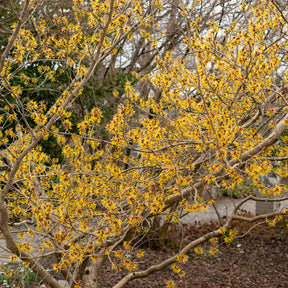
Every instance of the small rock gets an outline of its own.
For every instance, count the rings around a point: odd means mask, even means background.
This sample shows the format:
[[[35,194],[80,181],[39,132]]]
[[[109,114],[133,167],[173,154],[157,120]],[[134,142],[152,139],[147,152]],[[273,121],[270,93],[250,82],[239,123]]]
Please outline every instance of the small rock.
[[[60,284],[65,288],[70,288],[70,287],[69,283],[65,280],[58,280],[59,284]]]

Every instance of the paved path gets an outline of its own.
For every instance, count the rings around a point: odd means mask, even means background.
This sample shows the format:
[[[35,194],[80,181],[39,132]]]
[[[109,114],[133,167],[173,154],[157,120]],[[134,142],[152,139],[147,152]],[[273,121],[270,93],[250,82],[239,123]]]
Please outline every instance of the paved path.
[[[200,211],[195,213],[191,213],[183,217],[182,220],[183,223],[192,224],[196,224],[207,223],[211,221],[215,221],[219,222],[217,214],[215,209],[216,208],[221,219],[229,217],[233,211],[235,206],[239,204],[243,199],[230,199],[226,198],[224,199],[220,199],[214,202],[215,208],[211,205],[207,210]],[[256,202],[252,200],[249,200],[242,205],[240,209],[243,213],[248,213],[254,216],[256,215]],[[280,205],[275,203],[275,206],[278,212],[283,209],[288,208],[288,201],[283,201]],[[263,207],[265,207],[265,202],[261,202]]]
[[[4,239],[3,240],[3,235],[0,234],[0,265],[4,263],[6,263],[10,262],[9,257],[10,256],[12,255],[10,251],[6,248],[6,243]],[[20,239],[16,236],[18,233],[22,232],[24,227],[23,226],[21,227],[13,227],[13,233],[17,240],[17,243],[21,243],[25,241],[27,241],[27,237]],[[31,239],[31,244],[33,247],[35,252],[35,249],[39,250],[36,247],[36,242],[35,244],[32,237]]]
[[[188,224],[200,224],[207,223],[213,221],[219,222],[218,217],[216,211],[217,210],[219,215],[222,219],[231,215],[235,206],[238,205],[241,200],[242,199],[228,199],[224,198],[226,199],[222,199],[215,201],[214,205],[215,207],[214,208],[212,204],[207,210],[203,210],[195,213],[191,213],[187,215],[182,218],[182,222]],[[256,213],[256,206],[255,201],[249,200],[251,201],[247,201],[242,207],[242,210],[252,214],[253,215],[257,214]]]
[[[207,223],[211,221],[218,221],[218,217],[213,206],[211,205],[208,210],[188,214],[182,218],[183,223],[194,224]],[[221,218],[230,216],[234,208],[242,199],[230,199],[224,198],[226,199],[220,199],[215,202],[215,206]],[[6,248],[5,242],[0,234],[0,263],[9,263],[9,257],[11,254]],[[252,214],[252,215],[256,215],[256,205],[255,201],[250,200],[243,205],[242,210]],[[288,201],[284,201],[278,209],[283,209],[284,207],[288,207]],[[35,246],[35,250],[38,251],[36,242],[31,246]],[[16,228],[15,230],[14,232],[16,232]]]

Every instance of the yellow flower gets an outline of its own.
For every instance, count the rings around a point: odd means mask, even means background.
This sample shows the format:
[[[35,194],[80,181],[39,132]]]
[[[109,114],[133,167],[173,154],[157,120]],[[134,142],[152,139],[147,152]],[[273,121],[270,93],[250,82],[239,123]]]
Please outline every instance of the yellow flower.
[[[16,97],[22,94],[22,91],[19,85],[17,86],[12,86],[11,88],[12,96],[15,97]]]
[[[195,253],[200,255],[203,254],[203,249],[200,247],[198,247],[194,249],[194,251]]]
[[[220,250],[214,247],[213,247],[211,249],[210,247],[209,253],[212,255],[214,255]]]
[[[133,262],[128,259],[125,258],[122,260],[122,264],[127,270],[132,271],[137,269],[138,265],[138,263]]]
[[[218,230],[220,234],[224,235],[226,231],[225,228],[221,227],[220,226],[219,230]]]
[[[80,221],[79,229],[83,231],[87,231],[89,229],[89,225],[87,221]]]
[[[177,256],[177,260],[179,263],[183,263],[183,264],[187,262],[188,258],[188,256],[183,254],[181,254]]]
[[[229,231],[229,236],[233,238],[237,235],[238,231],[235,229],[233,229]]]
[[[145,252],[144,250],[138,250],[136,256],[138,258],[142,258],[144,256]]]
[[[228,244],[232,243],[233,242],[233,238],[231,237],[225,237],[224,240],[225,243]]]
[[[167,282],[166,287],[169,288],[176,288],[175,283],[174,281],[169,279]]]
[[[43,244],[46,248],[50,249],[53,249],[54,247],[52,243],[48,240],[44,241],[43,240]]]
[[[30,245],[28,242],[24,242],[20,244],[17,244],[17,248],[20,250],[26,251],[27,252],[31,252],[33,251],[33,247],[31,246]]]
[[[9,258],[9,259],[11,262],[15,262],[19,259],[18,256],[14,255],[11,255]]]
[[[178,265],[174,264],[171,266],[172,271],[177,274],[181,273],[182,270],[181,269]]]
[[[90,256],[90,259],[94,262],[96,262],[98,260],[98,256],[94,254]]]
[[[14,270],[8,269],[9,270],[5,271],[4,275],[7,277],[12,277],[12,271]]]

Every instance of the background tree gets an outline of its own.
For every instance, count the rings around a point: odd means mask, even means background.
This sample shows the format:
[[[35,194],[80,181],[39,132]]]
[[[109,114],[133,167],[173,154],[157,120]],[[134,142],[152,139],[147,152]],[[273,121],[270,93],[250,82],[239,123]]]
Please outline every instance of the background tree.
[[[64,275],[72,287],[97,287],[97,277],[105,260],[110,262],[116,273],[123,268],[131,272],[113,287],[122,287],[135,278],[144,277],[173,264],[175,273],[181,273],[180,264],[187,261],[187,252],[209,239],[225,234],[234,219],[249,221],[285,214],[284,211],[248,218],[237,215],[238,208],[249,199],[258,199],[253,196],[246,197],[223,226],[188,244],[176,255],[143,271],[137,271],[137,259],[143,256],[144,251],[138,249],[138,245],[146,234],[155,228],[155,220],[159,215],[168,223],[181,221],[182,213],[192,213],[208,207],[215,199],[208,196],[211,184],[231,190],[245,179],[250,179],[256,187],[269,198],[261,201],[275,201],[269,196],[284,195],[280,200],[286,199],[287,188],[282,185],[264,187],[258,176],[272,172],[287,178],[287,47],[287,10],[276,1],[249,1],[238,3],[234,1],[175,1],[128,1],[124,0],[56,2],[32,1],[26,0],[10,12],[16,22],[11,24],[7,13],[5,28],[9,37],[2,39],[5,43],[0,61],[1,84],[0,149],[1,170],[0,227],[9,250],[25,262],[51,287],[62,287],[41,263],[41,258],[51,254],[55,271]],[[20,233],[21,242],[10,233],[14,223],[26,226],[25,232]],[[85,277],[86,269],[90,269],[92,277]],[[216,253],[216,247],[211,247],[211,254]]]

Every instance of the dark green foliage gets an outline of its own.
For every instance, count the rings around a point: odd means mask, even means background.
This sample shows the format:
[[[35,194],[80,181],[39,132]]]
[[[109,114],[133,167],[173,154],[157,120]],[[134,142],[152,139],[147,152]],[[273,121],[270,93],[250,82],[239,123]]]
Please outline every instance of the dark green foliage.
[[[220,189],[220,193],[225,197],[231,197],[235,199],[242,198],[251,195],[256,195],[257,188],[256,190],[256,188],[250,180],[245,180],[240,184],[235,186],[234,189]]]

